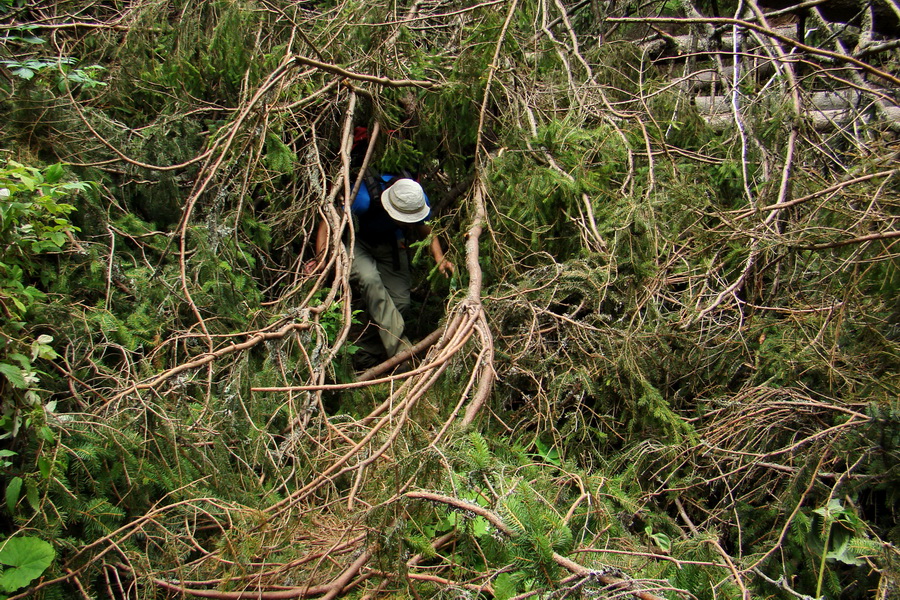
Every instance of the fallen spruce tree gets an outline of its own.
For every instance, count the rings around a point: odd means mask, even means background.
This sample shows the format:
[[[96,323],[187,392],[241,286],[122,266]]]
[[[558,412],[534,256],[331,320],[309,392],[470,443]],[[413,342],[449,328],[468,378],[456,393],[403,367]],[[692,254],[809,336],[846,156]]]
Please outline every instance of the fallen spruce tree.
[[[604,3],[588,1],[224,2],[82,3],[0,3],[3,27],[0,311],[0,459],[4,466],[0,593],[11,598],[389,598],[891,598],[899,586],[896,517],[898,409],[897,141],[888,115],[896,110],[897,54],[872,20],[844,21],[815,2],[768,8],[750,2]],[[367,323],[350,280],[348,206],[368,166],[385,173],[414,170],[433,202],[433,229],[458,269],[451,280],[429,270],[427,239],[409,248],[416,278],[407,325],[413,352],[359,374],[355,364],[357,334]],[[808,99],[849,93],[844,117],[820,127]],[[819,25],[820,38],[781,33],[785,14]],[[322,269],[308,273],[318,222],[328,223]],[[697,95],[726,106],[712,126]],[[701,95],[693,82],[703,70],[714,75]],[[369,133],[360,165],[358,127]],[[688,55],[665,55],[687,44]]]

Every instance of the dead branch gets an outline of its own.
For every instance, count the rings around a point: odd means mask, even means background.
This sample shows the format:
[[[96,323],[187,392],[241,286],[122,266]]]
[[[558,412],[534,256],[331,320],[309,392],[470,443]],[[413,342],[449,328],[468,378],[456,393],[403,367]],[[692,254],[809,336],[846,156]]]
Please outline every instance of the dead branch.
[[[267,340],[282,338],[292,332],[310,328],[308,323],[289,323],[274,331],[274,326],[268,330],[263,330],[252,333],[249,340],[239,343],[233,343],[225,347],[205,354],[193,360],[162,372],[141,383],[136,383],[109,399],[106,404],[116,401],[130,394],[143,390],[154,389],[167,380],[179,374],[208,364],[223,356],[249,349]]]
[[[478,505],[440,494],[422,491],[412,491],[405,494],[407,498],[420,499],[455,507],[459,509],[471,512],[484,518],[506,536],[513,538],[518,536],[517,532],[505,524],[503,520],[493,512]],[[642,600],[665,600],[652,593],[633,589],[631,583],[626,580],[611,576],[592,570],[554,552],[553,558],[555,562],[574,574],[583,577],[597,580],[607,585],[622,589]]]
[[[787,36],[747,20],[721,17],[704,17],[700,18],[678,17],[648,17],[644,18],[632,17],[608,17],[607,21],[611,23],[656,24],[665,24],[676,23],[688,25],[692,24],[727,25],[736,25],[756,32],[773,40],[802,51],[812,56],[818,56],[854,66],[865,72],[896,86],[900,86],[900,79],[893,75],[856,58],[802,43]]]
[[[374,83],[388,87],[417,87],[427,89],[437,88],[440,84],[431,81],[423,80],[393,80],[389,78],[356,73],[337,66],[300,55],[293,55],[286,60],[289,62],[295,62],[308,65],[349,79]]]
[[[363,382],[371,380],[427,350],[437,342],[443,334],[446,329],[440,327],[406,350],[371,368],[365,371],[356,377],[356,382]]]
[[[841,247],[849,245],[865,243],[875,241],[894,239],[900,237],[900,231],[894,230],[892,231],[874,233],[849,239],[832,242],[816,244],[797,246],[800,249],[818,250]]]

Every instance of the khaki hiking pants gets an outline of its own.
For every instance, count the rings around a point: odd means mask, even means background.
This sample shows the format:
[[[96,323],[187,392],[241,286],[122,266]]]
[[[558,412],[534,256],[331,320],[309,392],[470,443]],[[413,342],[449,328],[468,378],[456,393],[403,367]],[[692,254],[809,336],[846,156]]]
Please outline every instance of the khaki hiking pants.
[[[405,324],[403,315],[411,304],[410,294],[411,278],[406,250],[390,244],[373,245],[358,239],[355,242],[350,275],[353,282],[359,286],[363,301],[370,318],[378,328],[378,334],[388,358],[409,346],[409,341],[403,336]],[[364,351],[372,351],[367,348],[360,348]]]

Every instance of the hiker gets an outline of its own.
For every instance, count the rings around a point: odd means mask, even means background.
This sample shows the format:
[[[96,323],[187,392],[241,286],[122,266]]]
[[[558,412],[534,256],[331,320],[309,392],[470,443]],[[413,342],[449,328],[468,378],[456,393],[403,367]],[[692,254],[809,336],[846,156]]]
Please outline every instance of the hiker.
[[[408,349],[410,344],[404,333],[405,324],[403,315],[410,306],[411,277],[407,252],[407,240],[428,238],[432,230],[425,222],[431,213],[427,197],[419,183],[410,178],[385,174],[378,176],[369,174],[365,178],[351,206],[355,227],[355,244],[353,249],[350,275],[352,282],[358,285],[369,316],[378,328],[378,336],[388,358]],[[317,232],[315,246],[317,258],[307,263],[306,270],[309,274],[318,268],[327,243],[327,224],[321,221]],[[448,277],[455,273],[455,266],[446,259],[438,239],[433,237],[429,249],[441,273]],[[364,340],[359,343],[361,360],[376,363],[380,348],[375,348]]]

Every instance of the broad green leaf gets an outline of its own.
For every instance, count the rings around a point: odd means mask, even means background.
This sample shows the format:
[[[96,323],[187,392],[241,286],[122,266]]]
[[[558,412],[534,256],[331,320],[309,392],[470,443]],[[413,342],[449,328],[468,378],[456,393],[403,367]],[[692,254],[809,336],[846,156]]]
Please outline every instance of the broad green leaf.
[[[40,300],[46,298],[46,294],[37,289],[32,286],[29,286],[23,290],[31,300]]]
[[[671,540],[667,534],[661,532],[657,532],[650,536],[656,544],[662,550],[667,553],[671,551]]]
[[[26,498],[29,504],[35,511],[39,510],[40,506],[38,490],[36,486],[33,482],[29,481],[26,484]]]
[[[832,498],[827,506],[821,507],[812,511],[813,513],[818,514],[827,519],[833,519],[836,514],[841,512],[845,509],[839,500]]]
[[[473,534],[477,537],[481,537],[489,535],[489,523],[485,518],[480,516],[476,516],[472,522],[472,530]]]
[[[53,243],[58,247],[62,247],[65,243],[66,239],[64,233],[57,231],[53,232],[49,232],[48,236]]]
[[[6,378],[14,387],[22,389],[29,387],[24,377],[24,371],[18,367],[4,363],[0,363],[0,374],[4,375]]]
[[[33,70],[22,67],[14,70],[13,74],[23,79],[28,80],[32,79],[35,73]]]
[[[45,425],[41,427],[38,431],[38,437],[43,440],[49,443],[53,443],[55,440],[55,435],[49,427]]]
[[[49,479],[51,471],[52,464],[50,460],[43,456],[38,457],[38,466],[42,476],[45,479]]]
[[[50,359],[54,359],[59,356],[49,344],[53,341],[53,337],[48,335],[41,335],[32,343],[31,352],[31,360],[34,360],[38,358]]]
[[[860,566],[866,563],[859,557],[857,553],[853,551],[851,545],[852,537],[848,536],[840,540],[838,544],[834,545],[832,550],[827,553],[826,558],[836,560],[849,565]]]
[[[13,174],[22,184],[27,190],[33,191],[43,180],[43,178],[39,172],[32,172],[30,176],[24,173],[18,172]]]
[[[27,356],[19,353],[13,353],[8,355],[8,359],[9,358],[16,361],[21,365],[22,369],[28,369],[31,367],[31,363]]]
[[[535,445],[540,456],[549,463],[555,466],[560,466],[559,453],[556,448],[548,446],[539,439],[535,439]]]
[[[55,552],[51,544],[38,538],[30,537],[19,537],[7,540],[0,549],[0,563],[13,567],[4,571],[0,578],[0,589],[8,592],[12,592],[26,586],[41,575],[50,565],[55,557]]]
[[[23,483],[23,479],[17,476],[12,479],[7,486],[5,493],[5,498],[8,509],[12,513],[19,499]]]
[[[12,296],[12,300],[16,307],[20,312],[23,312],[27,310],[27,309],[26,305],[21,302],[18,298]]]

